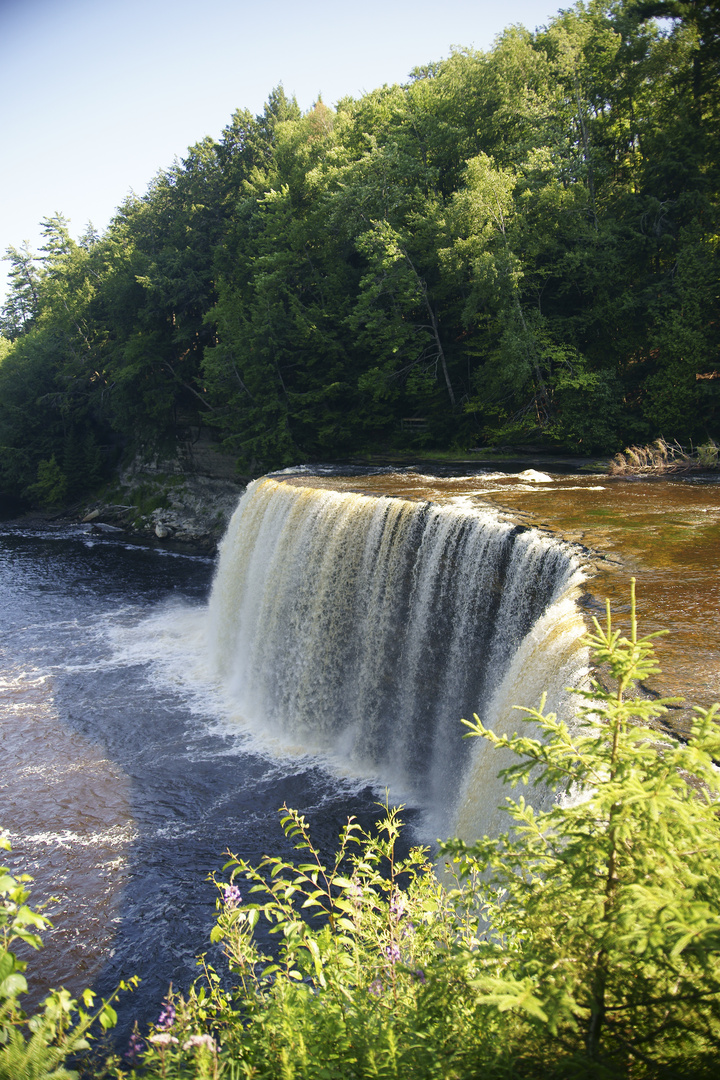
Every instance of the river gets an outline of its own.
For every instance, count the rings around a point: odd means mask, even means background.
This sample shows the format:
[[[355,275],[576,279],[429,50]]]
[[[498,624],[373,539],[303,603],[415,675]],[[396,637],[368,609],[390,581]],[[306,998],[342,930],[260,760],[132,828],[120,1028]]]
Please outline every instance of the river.
[[[195,955],[206,950],[221,965],[207,944],[218,892],[207,876],[221,867],[227,849],[254,861],[269,851],[288,850],[278,826],[277,808],[285,801],[307,815],[322,846],[328,848],[349,813],[370,824],[388,778],[381,770],[345,768],[341,754],[244,722],[207,655],[207,602],[216,566],[211,559],[76,526],[29,531],[0,524],[1,638],[2,807],[0,817],[13,842],[12,864],[36,877],[35,900],[55,896],[49,908],[55,926],[31,969],[31,1005],[50,986],[65,985],[75,993],[90,983],[106,994],[120,978],[138,973],[143,983],[120,1009],[122,1037],[135,1017],[144,1023],[156,1017],[168,983],[184,989],[195,974]],[[550,482],[484,471],[469,476],[438,478],[415,473],[312,477],[302,473],[291,483],[468,509],[493,505],[501,517],[534,525],[554,542],[562,536],[588,576],[578,602],[587,615],[602,611],[602,597],[610,595],[619,614],[626,609],[628,575],[637,576],[643,629],[671,628],[672,639],[660,648],[665,674],[654,689],[678,691],[698,705],[720,698],[720,486],[715,482],[619,482],[600,477],[554,475]],[[423,809],[412,791],[397,782],[390,796],[415,801],[406,815],[423,835]],[[678,733],[688,730],[688,708],[675,710],[671,719]]]
[[[33,901],[57,897],[47,910],[55,925],[41,954],[30,957],[30,1007],[51,986],[64,985],[76,993],[90,984],[107,994],[122,977],[142,975],[140,989],[123,1000],[120,1012],[123,1033],[134,1018],[155,1019],[169,983],[185,988],[196,973],[195,956],[209,949],[217,889],[206,877],[223,866],[226,849],[258,861],[267,850],[286,850],[277,811],[284,801],[308,815],[319,841],[329,847],[349,813],[371,822],[379,788],[331,773],[310,755],[283,756],[229,725],[205,678],[195,636],[213,576],[213,560],[109,538],[100,540],[81,527],[29,532],[0,526],[1,635],[0,718],[3,752],[0,819],[13,843],[11,866],[34,875]]]

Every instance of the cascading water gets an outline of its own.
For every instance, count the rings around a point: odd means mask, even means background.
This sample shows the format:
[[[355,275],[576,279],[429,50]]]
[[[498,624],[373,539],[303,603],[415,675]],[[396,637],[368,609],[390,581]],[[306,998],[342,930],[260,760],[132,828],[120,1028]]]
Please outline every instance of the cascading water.
[[[324,853],[334,851],[338,828],[349,813],[371,826],[379,792],[388,783],[393,801],[407,801],[414,840],[458,834],[468,840],[503,827],[508,819],[497,812],[507,793],[496,777],[505,760],[481,739],[463,740],[459,719],[476,711],[497,732],[521,728],[514,704],[532,706],[549,689],[548,708],[572,716],[566,685],[575,685],[587,661],[580,640],[585,628],[576,603],[577,549],[505,522],[503,512],[548,522],[605,556],[593,561],[593,594],[611,597],[621,627],[629,567],[637,574],[643,633],[671,626],[675,632],[660,654],[666,676],[650,680],[650,691],[689,697],[687,711],[673,710],[667,719],[686,736],[693,705],[708,706],[719,697],[720,484],[691,482],[606,484],[596,476],[488,473],[440,478],[415,473],[338,476],[335,470],[321,476],[284,476],[255,483],[243,498],[224,548],[210,608],[205,603],[213,571],[210,561],[166,545],[150,547],[88,526],[0,527],[1,736],[4,755],[2,822],[12,833],[12,865],[35,876],[33,900],[59,896],[45,948],[33,962],[28,1009],[62,983],[76,996],[89,982],[105,995],[132,972],[143,977],[137,992],[120,999],[121,1042],[136,1021],[156,1020],[168,985],[187,991],[214,917],[217,891],[207,875],[223,865],[228,847],[253,864],[278,847],[277,808],[284,801],[305,814]],[[522,793],[540,806],[554,795],[532,787]]]
[[[587,662],[579,642],[585,628],[574,599],[582,575],[570,548],[538,532],[503,521],[491,511],[316,489],[301,483],[268,478],[252,483],[240,502],[224,540],[209,607],[210,652],[218,674],[248,725],[306,749],[335,752],[353,769],[372,772],[394,788],[409,791],[433,812],[432,827],[474,836],[492,826],[494,809],[504,798],[492,752],[479,740],[463,741],[459,718],[477,713],[492,727],[507,729],[510,704],[536,704],[543,689],[549,689],[551,705],[563,704],[563,688]]]

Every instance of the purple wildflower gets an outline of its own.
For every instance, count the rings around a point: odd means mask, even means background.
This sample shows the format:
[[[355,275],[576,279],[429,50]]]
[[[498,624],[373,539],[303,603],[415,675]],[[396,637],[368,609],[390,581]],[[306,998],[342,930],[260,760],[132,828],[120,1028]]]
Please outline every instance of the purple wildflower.
[[[129,1039],[128,1046],[125,1056],[131,1062],[143,1052],[144,1048],[144,1044],[136,1027],[131,1034]]]
[[[424,986],[427,982],[425,973],[422,969],[418,968],[413,973],[414,977]]]
[[[386,946],[384,950],[385,954],[392,963],[397,963],[400,959],[400,951],[397,945],[393,944]]]
[[[396,920],[400,919],[404,913],[406,908],[406,903],[404,894],[396,890],[393,894],[389,906],[390,913]]]
[[[171,1002],[166,1001],[163,1005],[159,1018],[156,1024],[157,1029],[166,1030],[172,1027],[175,1021],[176,1014],[174,1007]]]
[[[226,907],[233,909],[239,906],[242,901],[242,897],[240,889],[235,884],[224,884],[223,887],[224,894],[223,901]]]
[[[376,978],[368,987],[368,992],[372,995],[376,997],[381,997],[383,990],[383,985],[380,979]]]

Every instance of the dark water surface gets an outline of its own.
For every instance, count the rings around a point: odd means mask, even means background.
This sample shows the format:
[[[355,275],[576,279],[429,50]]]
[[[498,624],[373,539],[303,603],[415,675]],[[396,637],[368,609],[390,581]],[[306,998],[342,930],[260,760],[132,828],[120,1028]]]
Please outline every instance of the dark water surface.
[[[285,802],[307,814],[319,843],[330,849],[349,813],[369,824],[377,815],[377,791],[327,772],[316,762],[259,751],[222,723],[201,678],[188,682],[187,669],[194,664],[192,618],[202,614],[213,574],[213,561],[110,540],[93,540],[80,529],[31,534],[0,527],[0,729],[3,749],[0,779],[0,825],[10,832],[13,866],[34,875],[33,901],[56,896],[48,909],[56,928],[46,935],[46,949],[31,958],[29,1008],[52,986],[64,985],[76,994],[88,984],[107,994],[120,978],[140,974],[142,985],[120,1008],[122,1038],[133,1019],[154,1020],[169,983],[185,989],[196,974],[195,956],[208,950],[220,968],[224,962],[208,945],[218,891],[206,875],[222,867],[227,848],[251,860],[288,849],[278,825],[277,809]],[[158,656],[178,642],[184,643],[158,677]]]
[[[35,875],[34,899],[57,896],[49,909],[56,926],[30,970],[32,1006],[49,987],[63,984],[76,993],[88,984],[107,994],[120,978],[138,974],[144,981],[120,1009],[123,1038],[133,1019],[155,1019],[168,984],[185,989],[196,973],[195,956],[205,950],[222,966],[208,944],[217,891],[206,875],[222,866],[227,848],[250,860],[287,850],[275,811],[285,802],[306,814],[321,845],[330,848],[349,813],[369,824],[377,815],[378,783],[346,776],[337,767],[296,750],[259,743],[243,729],[208,672],[204,646],[204,610],[214,571],[214,560],[93,535],[82,527],[29,532],[0,524],[0,727],[3,754],[0,775],[0,824],[11,833],[13,865]],[[437,478],[414,473],[304,479],[299,482],[473,506],[488,503],[555,532],[598,555],[596,577],[588,583],[587,611],[601,613],[602,597],[609,595],[618,614],[627,611],[628,576],[637,576],[642,629],[670,628],[673,636],[660,649],[665,674],[656,687],[704,705],[720,698],[720,486],[715,482],[615,482],[603,477],[556,475],[546,481],[485,471],[472,476]],[[687,728],[688,711],[673,717],[677,731]]]

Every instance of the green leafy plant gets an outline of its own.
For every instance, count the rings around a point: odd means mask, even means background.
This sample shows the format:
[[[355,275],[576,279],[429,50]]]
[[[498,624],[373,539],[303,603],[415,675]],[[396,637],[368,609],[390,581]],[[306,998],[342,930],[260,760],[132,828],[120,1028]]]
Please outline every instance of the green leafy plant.
[[[39,462],[37,469],[37,481],[28,488],[28,494],[39,503],[43,509],[51,509],[62,504],[67,492],[67,478],[61,468],[53,454],[50,459]]]
[[[651,636],[638,638],[633,581],[629,638],[613,628],[609,609],[604,627],[596,620],[588,641],[602,672],[609,673],[610,689],[598,677],[586,692],[577,734],[541,708],[524,710],[543,736],[496,736],[475,717],[469,732],[518,755],[520,761],[504,772],[510,783],[547,783],[564,796],[550,812],[537,814],[522,797],[507,804],[514,827],[502,836],[466,846],[455,839],[441,846],[445,856],[456,860],[482,910],[487,929],[466,953],[466,963],[497,1007],[525,1011],[536,1051],[529,1057],[551,1074],[614,1076],[709,1075],[717,1065],[720,1030],[720,895],[718,810],[720,735],[715,719],[718,706],[698,713],[687,745],[649,726],[673,701],[629,696],[633,687],[658,671]]]
[[[452,936],[453,915],[446,907],[445,891],[432,873],[425,850],[417,848],[401,859],[396,850],[402,824],[397,809],[388,810],[372,835],[352,819],[344,826],[333,862],[327,866],[312,842],[304,817],[284,806],[281,824],[305,859],[295,864],[277,857],[266,857],[256,869],[234,856],[225,868],[231,870],[231,883],[223,887],[222,909],[212,938],[222,942],[238,982],[236,1002],[244,1021],[226,1034],[228,1051],[243,1063],[243,1076],[340,1076],[403,1075],[404,1061],[414,1040],[413,1021],[426,980],[425,968],[442,940],[447,948]],[[256,945],[255,928],[262,917],[279,940],[276,956],[265,955]],[[248,902],[241,903],[239,880],[247,882]]]

